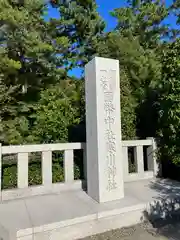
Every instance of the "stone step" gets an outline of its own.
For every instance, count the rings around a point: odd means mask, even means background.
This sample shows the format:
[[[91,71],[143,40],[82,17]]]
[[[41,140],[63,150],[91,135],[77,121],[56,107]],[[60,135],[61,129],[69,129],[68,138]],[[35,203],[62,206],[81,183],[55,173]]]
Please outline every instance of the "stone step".
[[[116,209],[109,211],[101,212],[94,214],[59,222],[54,223],[32,228],[20,230],[17,233],[15,237],[19,240],[48,240],[50,239],[55,240],[59,239],[64,240],[71,240],[80,239],[89,236],[107,231],[118,228],[130,226],[138,223],[142,221],[143,217],[143,211],[145,208],[145,204],[141,204],[133,206],[120,209]]]
[[[160,218],[165,218],[174,214],[179,214],[180,204],[180,183],[168,180],[146,180],[142,181],[125,183],[125,197],[120,200],[107,203],[98,203],[89,197],[86,193],[81,190],[41,196],[32,197],[16,200],[0,202],[0,239],[7,240],[42,240],[50,239],[55,240],[59,239],[63,240],[68,239],[68,240],[79,239],[91,235],[107,231],[113,229],[124,227],[136,224],[144,220],[145,219],[152,220]]]

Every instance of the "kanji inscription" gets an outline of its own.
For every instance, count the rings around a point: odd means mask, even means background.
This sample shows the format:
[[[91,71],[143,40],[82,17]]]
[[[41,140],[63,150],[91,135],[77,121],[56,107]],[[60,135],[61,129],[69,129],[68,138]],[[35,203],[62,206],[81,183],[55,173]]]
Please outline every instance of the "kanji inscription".
[[[111,191],[117,188],[116,177],[116,161],[115,163],[116,157],[116,143],[115,122],[115,110],[116,112],[114,101],[114,92],[116,88],[116,71],[114,70],[102,70],[100,71],[101,75],[100,80],[103,93],[104,97],[104,117],[105,133],[104,131],[105,137],[105,142],[106,154],[105,158],[107,165],[107,173],[108,177],[107,182],[107,191]]]

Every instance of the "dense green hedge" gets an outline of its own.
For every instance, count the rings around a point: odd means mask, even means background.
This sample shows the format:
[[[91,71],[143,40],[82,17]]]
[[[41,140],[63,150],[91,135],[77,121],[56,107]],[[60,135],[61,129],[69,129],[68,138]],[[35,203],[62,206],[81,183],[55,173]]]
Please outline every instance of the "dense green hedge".
[[[17,186],[17,164],[15,161],[11,161],[4,164],[3,163],[2,170],[2,189],[9,189],[16,188]],[[41,163],[42,162],[38,160],[40,159],[33,159],[29,164],[29,186],[38,185],[42,184]],[[63,159],[64,158],[55,158],[54,160],[53,158],[52,171],[52,179],[53,183],[62,182],[64,181]],[[75,156],[74,175],[75,179],[82,179],[83,177],[83,171],[81,165],[80,167],[80,163],[83,159],[79,157],[81,156]]]

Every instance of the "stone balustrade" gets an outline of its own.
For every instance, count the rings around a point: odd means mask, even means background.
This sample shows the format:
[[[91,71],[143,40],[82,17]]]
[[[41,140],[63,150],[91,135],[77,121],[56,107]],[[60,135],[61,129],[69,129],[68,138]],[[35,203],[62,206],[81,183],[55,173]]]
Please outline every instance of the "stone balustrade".
[[[158,168],[156,158],[156,144],[153,138],[148,138],[145,140],[136,140],[122,141],[123,161],[123,170],[124,180],[125,182],[132,181],[140,180],[150,178],[157,176],[158,172]],[[131,148],[131,151],[133,147],[133,154],[131,154],[131,157],[133,157],[134,162],[133,164],[135,168],[135,172],[130,172],[130,168],[129,164],[130,162],[128,158],[129,157],[128,150]]]
[[[85,154],[85,143],[59,143],[57,144],[48,144],[32,145],[4,146],[0,145],[0,173],[2,177],[2,155],[11,154],[17,154],[17,189],[3,190],[0,188],[0,193],[1,200],[5,200],[24,197],[55,192],[58,192],[62,190],[68,190],[80,188],[82,187],[82,182],[79,180],[74,181],[74,150],[78,150],[82,149]],[[42,185],[38,186],[28,186],[28,180],[29,154],[37,152],[41,152],[41,157],[42,179]],[[52,151],[64,151],[64,183],[52,183]],[[1,182],[2,178],[0,178],[0,187],[2,186]]]
[[[7,200],[11,199],[43,194],[53,193],[66,190],[81,189],[83,182],[80,180],[74,180],[74,150],[78,150],[82,149],[84,154],[83,162],[84,168],[84,173],[86,173],[86,159],[85,155],[86,143],[59,143],[57,144],[51,144],[29,145],[8,146],[4,146],[0,145],[0,166],[2,165],[2,156],[8,154],[17,154],[17,188],[15,189],[1,190],[0,192],[1,200]],[[157,166],[155,154],[156,149],[156,145],[153,138],[150,138],[145,140],[136,140],[122,141],[123,165],[123,176],[124,182],[134,181],[141,180],[154,177],[157,173]],[[42,185],[34,186],[28,186],[28,179],[29,153],[41,152],[42,183]],[[52,183],[52,151],[64,151],[64,182],[58,183]],[[129,168],[128,149],[133,148],[134,159],[134,163],[136,171],[132,173],[129,172]],[[146,165],[147,169],[144,169],[144,159],[146,153],[147,167]],[[144,147],[147,147],[144,155]],[[2,167],[0,167],[1,171]]]

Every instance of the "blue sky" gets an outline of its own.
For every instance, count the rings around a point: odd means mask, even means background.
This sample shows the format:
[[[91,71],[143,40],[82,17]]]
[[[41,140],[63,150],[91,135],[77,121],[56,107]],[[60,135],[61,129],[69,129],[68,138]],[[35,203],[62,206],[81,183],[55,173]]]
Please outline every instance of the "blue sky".
[[[107,31],[112,29],[116,26],[116,22],[115,18],[111,17],[109,13],[111,11],[116,8],[122,7],[125,6],[127,1],[125,0],[96,0],[98,7],[98,11],[102,17],[106,22],[107,27],[106,28]],[[53,17],[57,18],[59,15],[56,9],[49,8],[49,17]],[[81,74],[81,70],[79,69],[75,69],[69,73],[71,74],[69,75],[75,75],[73,76],[79,77]],[[170,16],[166,21],[166,23],[168,23],[174,26],[176,21],[174,17]],[[171,4],[172,0],[165,0],[166,4],[169,5]]]

